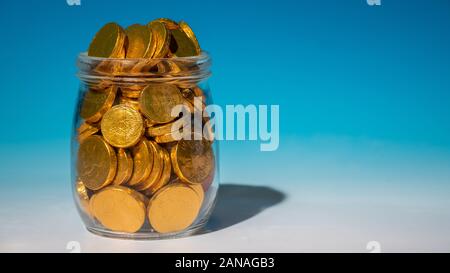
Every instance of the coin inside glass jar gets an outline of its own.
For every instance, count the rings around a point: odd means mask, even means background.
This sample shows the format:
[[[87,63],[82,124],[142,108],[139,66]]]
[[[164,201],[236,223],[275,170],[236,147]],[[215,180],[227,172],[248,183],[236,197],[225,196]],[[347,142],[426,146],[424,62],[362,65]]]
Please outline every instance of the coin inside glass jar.
[[[143,120],[139,112],[132,107],[122,104],[120,105],[116,105],[106,112],[101,122],[101,130],[104,137],[109,143],[115,147],[124,148],[130,147],[136,144],[140,139],[144,132],[144,127]]]
[[[171,84],[149,84],[142,92],[139,99],[140,109],[147,119],[148,119],[155,123],[168,123],[178,117],[176,116],[172,116],[172,109],[176,106],[180,105],[184,105],[185,102],[183,97],[176,86]]]
[[[147,200],[145,196],[135,191],[125,187],[119,186],[110,186],[94,195],[90,202],[90,207],[96,219],[105,227],[113,231],[135,233],[142,227],[145,221],[146,207]]]
[[[186,185],[177,183],[179,184],[169,184],[157,192],[150,200],[147,211],[147,214],[151,227],[160,233],[169,233],[183,230],[189,227],[195,220],[199,212],[201,205],[201,201],[198,195],[193,189]]]
[[[102,188],[111,183],[115,176],[117,167],[117,158],[114,150],[101,136],[93,135],[85,139],[79,146],[77,168],[79,178],[84,183],[86,187],[92,190],[97,190]]]
[[[130,179],[133,172],[133,157],[132,159],[130,152],[125,149],[120,148],[117,152],[117,172],[112,184],[116,185],[120,185],[124,184]]]
[[[81,107],[80,112],[80,116],[88,122],[96,122],[100,120],[103,115],[108,109],[112,107],[116,96],[117,91],[117,87],[112,86],[101,91],[91,89],[87,91],[84,97]]]
[[[174,171],[181,180],[186,183],[197,184],[202,184],[214,175],[215,165],[214,155],[212,150],[211,143],[204,139],[200,140],[194,140],[194,136],[192,134],[191,140],[183,139],[178,142],[171,150],[171,158]]]

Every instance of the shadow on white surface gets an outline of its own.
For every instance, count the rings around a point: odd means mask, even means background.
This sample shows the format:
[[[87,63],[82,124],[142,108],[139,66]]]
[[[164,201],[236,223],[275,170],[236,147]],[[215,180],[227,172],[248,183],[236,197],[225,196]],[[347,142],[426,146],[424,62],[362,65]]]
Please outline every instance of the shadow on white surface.
[[[222,184],[219,189],[218,194],[218,198],[216,206],[206,227],[201,233],[202,234],[208,233],[224,229],[237,224],[253,217],[259,213],[282,202],[287,196],[282,192],[273,188],[265,186],[257,186],[234,184]]]

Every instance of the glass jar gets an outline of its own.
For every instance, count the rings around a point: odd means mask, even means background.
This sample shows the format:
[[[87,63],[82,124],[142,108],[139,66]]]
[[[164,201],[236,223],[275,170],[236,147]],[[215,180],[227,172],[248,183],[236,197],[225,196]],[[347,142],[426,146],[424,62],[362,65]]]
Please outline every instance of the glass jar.
[[[219,185],[218,144],[214,141],[209,117],[204,110],[212,101],[207,79],[210,75],[210,57],[205,51],[198,56],[157,59],[120,59],[89,57],[84,53],[80,54],[77,61],[80,84],[78,102],[75,111],[71,144],[72,167],[71,178],[75,202],[81,218],[89,231],[103,236],[136,239],[155,239],[187,236],[199,231],[206,223],[214,206]]]

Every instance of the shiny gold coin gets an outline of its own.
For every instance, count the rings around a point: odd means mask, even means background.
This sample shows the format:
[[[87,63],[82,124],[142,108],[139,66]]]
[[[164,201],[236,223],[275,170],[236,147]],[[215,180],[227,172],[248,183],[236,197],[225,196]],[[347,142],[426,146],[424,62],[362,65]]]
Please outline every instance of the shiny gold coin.
[[[92,190],[98,190],[110,184],[116,175],[117,163],[116,155],[114,149],[100,136],[94,135],[86,138],[80,145],[78,153],[77,169],[79,178],[84,183],[86,187]]]
[[[199,53],[194,42],[181,28],[176,28],[178,29],[171,30],[171,38],[169,48],[170,52],[175,56],[180,57],[184,57],[195,56],[199,54]]]
[[[117,87],[112,86],[107,89],[103,91],[98,91],[90,90],[86,92],[80,111],[80,116],[87,122],[96,122],[100,120],[104,113],[113,105],[116,95],[117,91]]]
[[[123,53],[124,46],[126,39],[126,35],[124,31],[118,24],[114,23],[108,23],[101,28],[97,33],[91,43],[88,50],[88,56],[100,57],[107,58],[117,58],[124,54]]]
[[[172,171],[171,165],[170,156],[166,149],[162,147],[161,147],[163,154],[163,169],[160,177],[158,181],[155,183],[148,189],[144,192],[146,195],[150,196],[154,194],[160,189],[169,183]]]
[[[81,208],[87,215],[92,216],[92,214],[90,210],[89,201],[90,200],[88,190],[82,181],[78,180],[75,185],[75,188],[79,203]]]
[[[187,185],[181,184],[169,184],[156,193],[149,202],[147,214],[150,224],[154,230],[160,233],[170,233],[184,230],[193,224],[199,212],[201,205],[200,199],[195,191]]]
[[[147,128],[147,134],[150,136],[155,137],[173,133],[174,132],[179,131],[186,125],[188,121],[184,118],[180,118],[172,122],[160,125],[155,125]]]
[[[155,20],[163,23],[164,23],[167,29],[171,30],[176,29],[178,28],[178,24],[174,21],[170,19],[166,18],[160,18]]]
[[[144,127],[143,120],[139,112],[130,106],[120,104],[122,105],[116,105],[106,112],[101,121],[101,131],[106,141],[114,147],[124,148],[133,146],[139,142],[144,132]]]
[[[149,145],[150,151],[153,155],[153,162],[152,169],[149,176],[143,181],[134,187],[136,190],[140,191],[144,191],[151,187],[157,182],[160,177],[163,170],[163,159],[164,155],[162,149],[159,145],[152,141],[148,141]]]
[[[138,231],[144,225],[146,214],[146,207],[147,199],[141,194],[128,188],[120,186],[110,186],[95,194],[90,203],[90,207],[96,219],[105,227],[113,231],[133,233]]]
[[[195,55],[199,55],[201,51],[201,49],[198,41],[194,33],[190,27],[186,22],[182,21],[180,21],[179,24],[180,29],[187,35],[192,42],[194,44],[196,53]]]
[[[174,171],[181,180],[186,183],[197,184],[201,184],[208,180],[214,174],[215,168],[215,161],[211,143],[204,139],[200,140],[188,140],[182,139],[171,149],[171,158]],[[194,139],[192,135],[192,139]]]
[[[186,104],[183,97],[176,86],[171,84],[149,84],[142,92],[139,100],[141,112],[150,120],[155,123],[167,123],[175,119],[177,117],[171,116],[172,109],[176,106]]]
[[[117,163],[118,161],[116,175],[113,181],[112,180],[112,184],[116,185],[120,185],[124,184],[130,179],[133,172],[133,158],[132,158],[130,153],[125,149],[119,148],[117,152]]]
[[[127,50],[126,54],[126,58],[143,58],[147,56],[152,56],[156,47],[156,43],[152,40],[152,31],[146,26],[138,24],[134,24],[126,28],[125,32],[127,36],[128,40]]]
[[[150,145],[148,141],[144,139],[138,145],[134,146],[131,150],[133,158],[133,173],[130,179],[127,184],[130,186],[134,186],[145,180],[150,174],[152,168],[153,160],[153,155],[150,151]]]
[[[156,41],[156,48],[154,53],[152,57],[155,58],[164,58],[167,54],[169,50],[170,40],[171,37],[164,23],[156,20],[149,23],[148,26],[151,29],[152,33],[152,37],[154,37]]]

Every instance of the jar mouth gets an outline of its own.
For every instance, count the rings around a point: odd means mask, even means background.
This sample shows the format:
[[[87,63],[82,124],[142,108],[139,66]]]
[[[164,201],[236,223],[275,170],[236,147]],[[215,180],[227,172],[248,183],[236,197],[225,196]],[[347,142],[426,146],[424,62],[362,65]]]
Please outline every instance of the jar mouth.
[[[90,84],[94,84],[106,81],[117,84],[135,84],[153,82],[190,81],[196,82],[201,81],[207,78],[211,75],[210,69],[211,63],[211,59],[207,51],[202,51],[200,55],[196,56],[163,58],[148,59],[142,58],[105,58],[88,56],[86,52],[83,52],[78,55],[77,63],[78,71],[77,76],[83,81]]]

